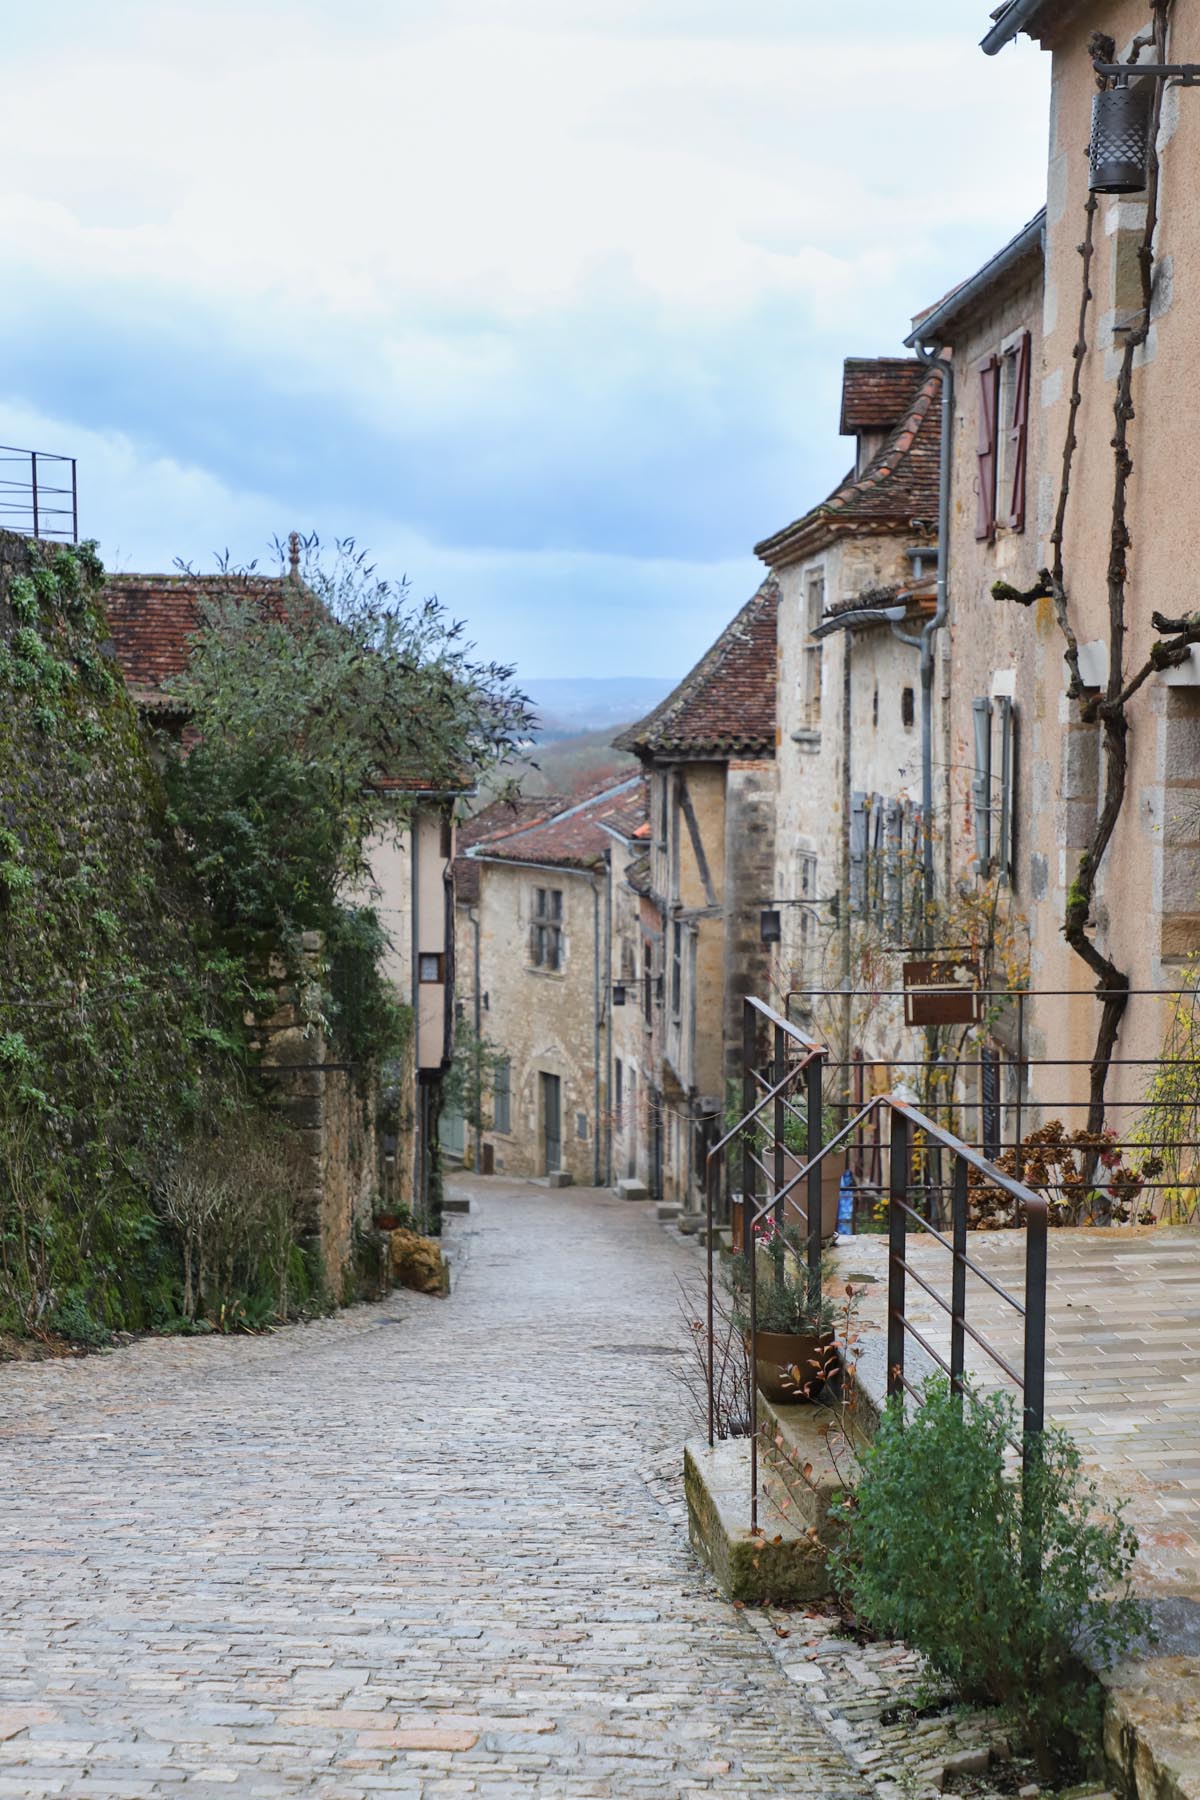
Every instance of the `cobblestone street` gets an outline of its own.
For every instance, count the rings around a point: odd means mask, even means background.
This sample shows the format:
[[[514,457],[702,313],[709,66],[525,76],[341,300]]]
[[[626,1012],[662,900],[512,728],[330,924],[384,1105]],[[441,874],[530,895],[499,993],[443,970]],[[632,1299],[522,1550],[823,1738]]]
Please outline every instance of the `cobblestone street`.
[[[0,1795],[137,1800],[144,1796],[504,1796],[857,1795],[866,1791],[750,1622],[722,1600],[689,1553],[678,1495],[681,1440],[692,1427],[678,1382],[676,1275],[700,1276],[697,1252],[656,1225],[651,1210],[595,1194],[492,1182],[472,1184],[473,1213],[452,1226],[456,1290],[447,1302],[406,1295],[268,1338],[150,1340],[105,1357],[0,1367],[0,1535],[4,1572],[0,1676]]]

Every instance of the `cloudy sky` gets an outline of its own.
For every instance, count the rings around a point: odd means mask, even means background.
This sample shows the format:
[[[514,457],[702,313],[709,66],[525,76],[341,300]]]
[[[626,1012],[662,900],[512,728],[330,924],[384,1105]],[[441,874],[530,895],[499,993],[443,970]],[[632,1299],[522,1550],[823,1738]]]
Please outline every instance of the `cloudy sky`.
[[[680,674],[757,582],[751,545],[823,496],[850,460],[835,428],[842,357],[898,351],[909,317],[996,250],[1042,203],[1047,73],[1031,46],[984,58],[987,0],[316,0],[58,0],[7,14],[0,114],[0,440],[78,456],[82,527],[116,568],[169,568],[177,555],[207,567],[221,548],[246,561],[292,526],[370,544],[382,565],[467,618],[481,649],[534,675]]]

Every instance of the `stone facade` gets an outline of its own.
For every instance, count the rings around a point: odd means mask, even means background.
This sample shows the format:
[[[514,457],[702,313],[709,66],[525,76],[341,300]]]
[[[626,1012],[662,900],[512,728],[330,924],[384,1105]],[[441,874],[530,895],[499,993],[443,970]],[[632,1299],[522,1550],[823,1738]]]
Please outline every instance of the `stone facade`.
[[[326,1281],[335,1299],[353,1297],[356,1235],[369,1230],[380,1192],[381,1173],[376,1122],[377,1093],[373,1079],[363,1080],[344,1068],[325,1068],[334,1055],[324,1034],[305,1020],[296,985],[287,980],[282,963],[275,963],[269,973],[278,984],[276,1010],[259,1022],[256,1033],[264,1086],[295,1137],[303,1176],[296,1202],[299,1234],[319,1248]],[[324,948],[319,934],[307,934],[303,946],[316,974]]]

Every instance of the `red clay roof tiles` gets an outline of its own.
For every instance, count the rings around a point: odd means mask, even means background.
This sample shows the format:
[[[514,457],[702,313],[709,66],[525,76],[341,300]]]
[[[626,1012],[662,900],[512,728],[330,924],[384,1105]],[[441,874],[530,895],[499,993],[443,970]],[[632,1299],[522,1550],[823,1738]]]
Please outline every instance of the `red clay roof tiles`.
[[[688,675],[658,707],[615,739],[614,746],[640,755],[724,759],[734,755],[773,755],[775,743],[776,645],[777,583],[769,576]]]

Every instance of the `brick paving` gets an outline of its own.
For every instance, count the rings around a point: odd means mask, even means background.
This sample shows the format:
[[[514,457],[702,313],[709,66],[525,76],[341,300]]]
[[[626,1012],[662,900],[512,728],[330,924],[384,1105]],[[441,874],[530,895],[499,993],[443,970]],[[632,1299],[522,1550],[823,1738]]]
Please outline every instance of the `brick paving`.
[[[160,1796],[482,1797],[805,1796],[850,1800],[869,1791],[748,1620],[719,1597],[687,1549],[678,1501],[680,1444],[691,1423],[677,1382],[675,1276],[699,1274],[695,1248],[664,1235],[644,1208],[585,1191],[558,1193],[497,1181],[471,1185],[475,1211],[452,1230],[460,1267],[449,1301],[405,1295],[263,1339],[150,1340],[104,1358],[0,1367],[0,1797],[144,1800]]]

